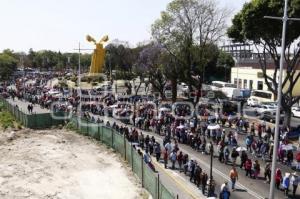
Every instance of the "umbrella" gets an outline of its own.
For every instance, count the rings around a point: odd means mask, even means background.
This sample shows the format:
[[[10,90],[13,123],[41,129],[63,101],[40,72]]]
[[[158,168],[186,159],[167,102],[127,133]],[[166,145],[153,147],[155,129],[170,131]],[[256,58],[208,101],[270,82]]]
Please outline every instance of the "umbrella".
[[[291,144],[286,144],[288,145],[282,145],[282,149],[287,151],[291,150],[295,151],[296,149],[296,147]]]
[[[240,151],[246,151],[248,150],[244,147],[239,147],[235,150],[239,152]]]
[[[186,127],[183,125],[181,125],[176,128],[178,129],[184,129]]]
[[[208,126],[207,129],[209,130],[213,130],[220,129],[220,125],[218,124],[212,124]]]
[[[108,106],[111,108],[117,108],[119,106],[116,104],[114,105]]]
[[[158,110],[160,111],[170,111],[170,109],[165,107],[163,107]]]

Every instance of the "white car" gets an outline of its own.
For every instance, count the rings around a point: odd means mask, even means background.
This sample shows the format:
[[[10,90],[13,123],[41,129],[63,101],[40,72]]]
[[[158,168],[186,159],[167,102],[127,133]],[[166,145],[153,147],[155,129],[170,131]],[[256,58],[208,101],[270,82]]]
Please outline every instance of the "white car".
[[[277,109],[273,106],[267,105],[259,105],[255,108],[255,112],[258,114],[261,114],[267,111],[270,112],[274,111]]]
[[[295,117],[300,117],[300,107],[292,107],[292,116]]]
[[[259,105],[259,103],[257,99],[253,98],[248,98],[247,101],[247,105],[249,106],[253,106],[251,107]]]

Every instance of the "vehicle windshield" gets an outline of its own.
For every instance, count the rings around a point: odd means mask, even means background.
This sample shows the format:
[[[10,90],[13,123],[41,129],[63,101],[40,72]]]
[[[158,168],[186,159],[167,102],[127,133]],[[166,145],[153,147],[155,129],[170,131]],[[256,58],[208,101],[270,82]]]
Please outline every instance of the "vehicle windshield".
[[[238,87],[234,84],[225,84],[225,87],[233,88],[237,88]]]

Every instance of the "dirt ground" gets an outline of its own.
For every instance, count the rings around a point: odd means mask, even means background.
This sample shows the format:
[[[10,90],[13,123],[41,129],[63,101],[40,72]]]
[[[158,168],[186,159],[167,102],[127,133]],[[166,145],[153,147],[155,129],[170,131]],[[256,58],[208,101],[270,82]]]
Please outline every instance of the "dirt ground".
[[[0,199],[18,199],[20,198],[41,199],[127,199],[146,198],[146,195],[140,186],[137,180],[130,171],[121,158],[105,146],[100,144],[95,141],[67,130],[50,130],[34,131],[25,129],[17,132],[0,132]]]

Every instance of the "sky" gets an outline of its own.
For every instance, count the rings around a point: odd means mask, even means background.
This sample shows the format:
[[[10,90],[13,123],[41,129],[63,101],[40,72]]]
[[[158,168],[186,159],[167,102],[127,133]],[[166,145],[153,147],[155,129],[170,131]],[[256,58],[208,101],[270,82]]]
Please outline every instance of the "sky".
[[[151,36],[151,25],[155,20],[159,18],[161,11],[165,10],[166,6],[172,0],[0,0],[0,22],[1,26],[0,37],[0,51],[9,48],[20,53],[20,51],[27,52],[31,48],[36,51],[46,49],[64,52],[73,52],[80,42],[83,48],[89,48],[94,47],[85,40],[85,36],[89,34],[99,40],[103,35],[108,34],[111,41],[115,39],[123,41],[127,41],[133,46],[140,42],[150,40]],[[242,8],[242,5],[248,0],[217,0],[220,7],[225,7],[232,10],[232,16]]]

